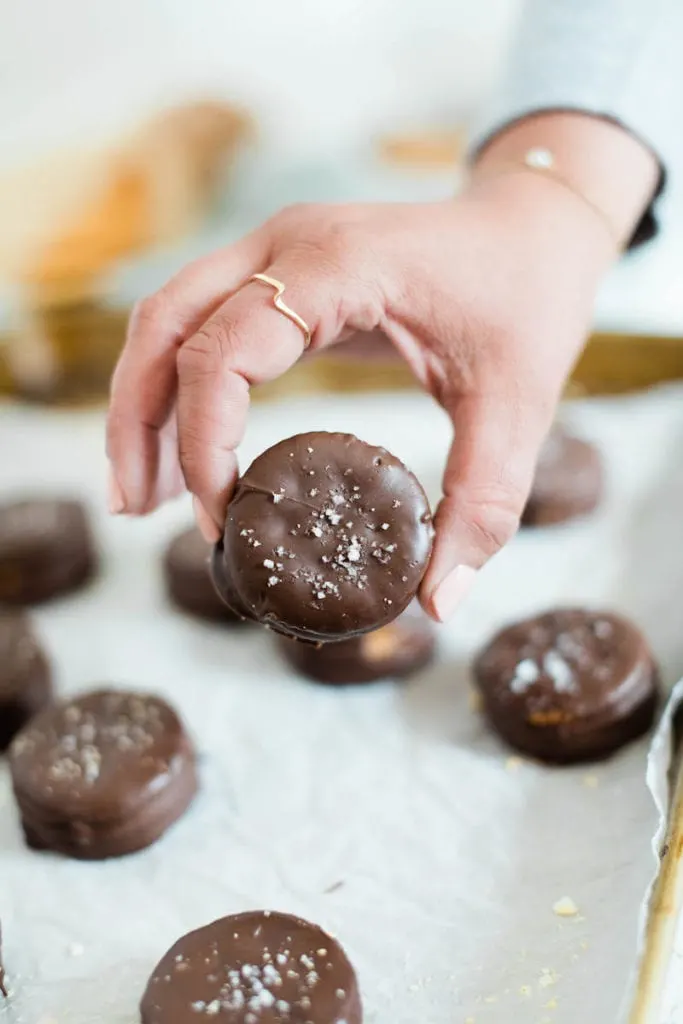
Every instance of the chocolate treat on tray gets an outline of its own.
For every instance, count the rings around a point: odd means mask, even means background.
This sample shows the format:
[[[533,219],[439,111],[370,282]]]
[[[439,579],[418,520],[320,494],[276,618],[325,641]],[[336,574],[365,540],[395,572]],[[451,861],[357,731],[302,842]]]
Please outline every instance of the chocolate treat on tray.
[[[474,662],[474,677],[483,702],[483,709],[494,729],[513,747],[534,758],[560,764],[603,758],[647,732],[652,724],[658,700],[658,671],[647,641],[636,626],[616,614],[575,609],[560,609],[510,625],[495,636]]]
[[[6,749],[16,733],[23,728],[32,717],[50,703],[53,691],[50,666],[31,627],[28,617],[24,613],[0,609],[0,753]]]
[[[369,632],[393,621],[415,597],[431,553],[433,530],[428,501],[417,479],[396,457],[349,434],[317,432],[295,436],[277,444],[258,457],[241,477],[228,510],[224,535],[213,553],[212,574],[219,593],[237,614],[260,622],[281,633],[315,642],[336,641]]]
[[[355,971],[339,943],[317,926],[292,916],[261,910],[225,917],[180,938],[163,957],[152,974],[142,999],[140,1008],[142,1024],[194,1024],[198,1021],[215,1019],[225,1024],[362,1024],[362,1008]]]
[[[35,498],[0,505],[0,604],[21,605],[37,604],[78,589],[91,579],[96,569],[97,560],[87,513],[79,501]]]
[[[239,624],[245,621],[233,612],[219,596],[212,582],[209,564],[212,548],[204,539],[197,528],[191,527],[172,539],[164,554],[163,566],[166,591],[171,601],[179,608],[197,617],[210,621]]]
[[[165,701],[150,695],[102,689],[44,710],[15,738],[9,750],[12,782],[27,843],[32,848],[49,850],[80,859],[102,859],[132,853],[151,845],[186,811],[197,790],[194,749],[175,711]]]
[[[557,425],[551,432],[542,447],[531,492],[522,516],[522,527],[542,526],[558,524],[593,512],[599,505],[603,496],[604,480],[604,468],[600,453],[594,445],[571,435]]]
[[[395,621],[375,631],[333,643],[313,645],[284,636],[278,637],[278,645],[286,660],[301,674],[318,682],[335,685],[365,684],[388,678],[405,678],[417,672],[432,661],[436,650],[436,636],[434,624],[419,609],[411,606]]]

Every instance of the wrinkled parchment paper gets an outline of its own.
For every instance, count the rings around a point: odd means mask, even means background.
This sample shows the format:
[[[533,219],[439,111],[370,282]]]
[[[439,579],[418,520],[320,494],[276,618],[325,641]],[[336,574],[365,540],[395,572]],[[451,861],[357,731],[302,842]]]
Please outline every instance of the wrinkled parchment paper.
[[[109,520],[104,512],[103,420],[99,413],[48,413],[8,407],[0,408],[0,490],[5,494],[35,490],[83,493],[93,506],[104,562],[101,578],[86,592],[38,611],[36,623],[54,659],[60,692],[70,694],[103,682],[158,691],[174,702],[185,716],[201,754],[202,791],[190,812],[153,849],[118,861],[88,864],[30,852],[22,844],[5,764],[0,766],[0,912],[6,965],[13,995],[0,1012],[1,1024],[135,1024],[140,993],[156,960],[181,933],[225,914],[255,907],[288,910],[311,918],[340,936],[360,974],[368,1024],[606,1024],[617,1020],[635,963],[642,904],[652,877],[652,844],[659,816],[646,782],[647,740],[602,765],[552,771],[511,757],[472,709],[466,677],[470,655],[503,622],[563,602],[615,607],[642,624],[660,658],[667,687],[683,674],[681,515],[683,504],[683,392],[675,388],[644,396],[574,405],[565,411],[570,422],[601,445],[609,468],[609,493],[601,513],[580,524],[521,535],[483,571],[477,589],[452,624],[442,629],[440,662],[409,683],[338,692],[306,684],[281,664],[266,631],[236,631],[195,623],[166,607],[158,562],[167,539],[190,518],[184,499],[145,521]],[[241,455],[243,463],[271,442],[303,429],[344,429],[389,448],[408,462],[436,499],[449,433],[445,419],[427,398],[415,394],[299,401],[254,409]],[[569,896],[580,912],[573,918],[557,917],[552,906]]]

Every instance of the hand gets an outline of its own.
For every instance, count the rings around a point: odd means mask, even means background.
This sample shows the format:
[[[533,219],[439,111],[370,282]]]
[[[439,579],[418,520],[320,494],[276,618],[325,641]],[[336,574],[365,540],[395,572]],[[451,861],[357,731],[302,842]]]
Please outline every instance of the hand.
[[[237,473],[235,450],[243,435],[251,385],[277,378],[303,354],[303,332],[272,307],[272,292],[261,283],[246,283],[253,273],[262,271],[286,283],[285,301],[309,323],[316,351],[358,332],[382,330],[407,361],[418,380],[447,411],[454,426],[454,439],[445,471],[434,552],[420,593],[423,605],[434,618],[446,620],[480,568],[515,532],[532,480],[539,447],[550,426],[562,387],[587,333],[597,284],[615,254],[612,240],[593,210],[559,183],[523,171],[476,180],[457,201],[415,205],[303,205],[284,210],[243,241],[192,264],[137,308],[113,382],[107,448],[113,471],[112,511],[144,514],[186,486],[194,496],[198,519],[208,537],[218,538]]]

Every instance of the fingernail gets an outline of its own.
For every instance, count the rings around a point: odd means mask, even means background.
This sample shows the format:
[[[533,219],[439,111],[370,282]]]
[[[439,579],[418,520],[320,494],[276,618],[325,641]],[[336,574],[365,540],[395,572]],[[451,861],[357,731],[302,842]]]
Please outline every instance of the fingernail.
[[[461,565],[452,570],[436,588],[432,597],[432,606],[435,614],[439,621],[444,622],[451,618],[457,607],[464,599],[472,587],[477,575],[477,571],[469,566]]]
[[[194,513],[197,525],[204,538],[207,542],[212,544],[219,540],[221,533],[215,522],[205,509],[203,505],[197,497],[193,495],[193,505]]]
[[[109,512],[113,515],[120,514],[125,511],[126,504],[124,495],[116,477],[112,466],[110,464],[108,476],[108,506]]]

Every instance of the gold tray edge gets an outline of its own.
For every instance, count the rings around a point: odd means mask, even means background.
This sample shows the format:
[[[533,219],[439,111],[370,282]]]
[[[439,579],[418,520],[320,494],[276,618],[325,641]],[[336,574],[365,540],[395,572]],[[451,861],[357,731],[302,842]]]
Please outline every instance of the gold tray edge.
[[[573,370],[567,390],[567,397],[620,394],[647,389],[659,383],[683,380],[683,336],[673,336],[596,332],[590,338]],[[118,310],[102,310],[79,317],[76,312],[57,321],[54,333],[48,333],[62,358],[64,385],[40,401],[59,402],[101,401],[106,398],[110,368],[122,343],[128,313]],[[408,367],[399,359],[355,358],[342,356],[330,351],[301,361],[281,378],[254,388],[253,399],[259,402],[289,397],[326,393],[340,394],[414,390],[417,385]],[[23,344],[16,335],[0,334],[0,397],[22,392],[13,381],[8,358],[3,360],[3,346]],[[101,348],[92,343],[99,337]]]

